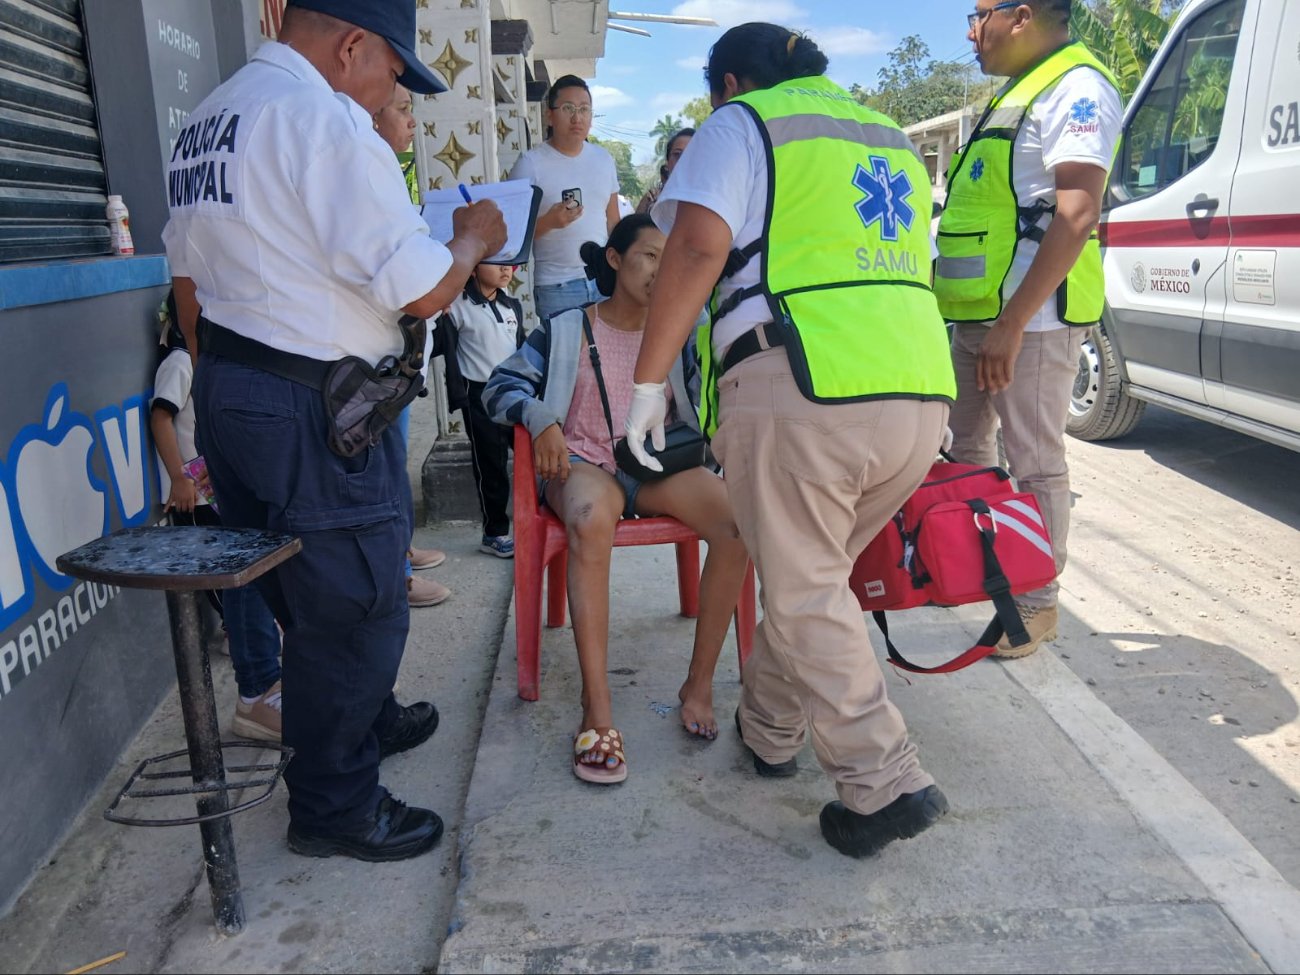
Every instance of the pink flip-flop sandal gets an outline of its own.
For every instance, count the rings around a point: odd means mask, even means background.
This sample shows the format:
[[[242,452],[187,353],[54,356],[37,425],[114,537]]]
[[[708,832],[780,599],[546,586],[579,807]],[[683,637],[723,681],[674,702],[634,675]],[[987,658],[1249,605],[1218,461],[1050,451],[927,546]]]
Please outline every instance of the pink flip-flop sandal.
[[[611,727],[603,733],[594,728],[582,732],[574,738],[573,770],[576,777],[584,781],[596,784],[615,784],[626,780],[628,772],[621,733]],[[591,764],[581,761],[583,755],[596,750],[607,758],[602,764]],[[617,764],[610,768],[607,761],[611,757],[617,759]]]

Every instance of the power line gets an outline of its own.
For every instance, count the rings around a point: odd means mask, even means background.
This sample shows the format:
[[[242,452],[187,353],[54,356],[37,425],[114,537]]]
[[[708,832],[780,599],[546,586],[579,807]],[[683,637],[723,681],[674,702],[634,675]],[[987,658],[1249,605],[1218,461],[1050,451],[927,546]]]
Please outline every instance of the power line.
[[[630,123],[623,123],[604,120],[596,122],[596,127],[628,135],[647,136],[651,134],[650,130],[642,130],[635,128]]]
[[[964,55],[970,55],[970,50],[968,45],[964,43],[942,59],[942,62],[953,62]]]
[[[628,128],[606,127],[597,127],[596,131],[603,137],[616,137],[620,139],[645,139],[654,138],[648,133]]]

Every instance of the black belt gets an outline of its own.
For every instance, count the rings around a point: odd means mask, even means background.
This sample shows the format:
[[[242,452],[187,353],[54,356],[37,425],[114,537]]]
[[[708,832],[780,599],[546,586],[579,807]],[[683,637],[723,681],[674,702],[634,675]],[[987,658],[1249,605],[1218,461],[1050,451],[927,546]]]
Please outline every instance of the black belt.
[[[759,325],[739,337],[729,348],[723,360],[720,376],[742,361],[758,353],[768,349],[783,346],[785,342],[785,336],[771,321]]]
[[[273,348],[255,340],[238,334],[201,316],[199,320],[200,349],[299,383],[319,391],[324,387],[325,377],[333,362],[319,360]]]

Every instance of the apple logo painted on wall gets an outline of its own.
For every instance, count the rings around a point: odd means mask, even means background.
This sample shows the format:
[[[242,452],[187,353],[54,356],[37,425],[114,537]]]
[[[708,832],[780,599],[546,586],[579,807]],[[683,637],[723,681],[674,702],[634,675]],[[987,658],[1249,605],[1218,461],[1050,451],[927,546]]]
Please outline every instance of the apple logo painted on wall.
[[[68,389],[62,382],[50,391],[45,407],[43,424],[25,428],[15,440],[16,451],[11,448],[15,492],[24,529],[38,559],[37,568],[61,583],[64,577],[55,570],[56,557],[104,534],[108,528],[107,489],[94,473],[90,462],[95,439],[90,420],[67,409]]]
[[[33,596],[28,565],[55,591],[65,591],[74,581],[55,570],[56,557],[110,531],[110,496],[123,526],[142,523],[148,516],[150,500],[158,496],[151,486],[154,479],[145,447],[144,396],[134,396],[98,411],[93,419],[71,409],[69,387],[61,381],[49,389],[40,421],[23,427],[8,446],[7,461],[0,458],[0,633],[31,605]],[[97,458],[112,488],[96,471]]]

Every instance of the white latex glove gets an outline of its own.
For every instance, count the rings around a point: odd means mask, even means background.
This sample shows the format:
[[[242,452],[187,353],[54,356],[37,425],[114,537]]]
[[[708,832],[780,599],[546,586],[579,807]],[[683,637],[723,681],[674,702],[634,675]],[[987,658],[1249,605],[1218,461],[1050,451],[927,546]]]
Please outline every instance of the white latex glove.
[[[950,453],[954,440],[954,436],[950,427],[946,426],[941,444],[941,452]]]
[[[646,467],[656,471],[662,471],[662,464],[644,450],[645,435],[649,432],[654,450],[661,450],[665,447],[664,428],[667,406],[664,394],[665,382],[655,383],[635,383],[633,389],[633,396],[629,406],[624,428],[629,448],[635,458]]]

